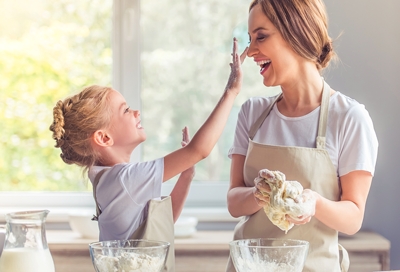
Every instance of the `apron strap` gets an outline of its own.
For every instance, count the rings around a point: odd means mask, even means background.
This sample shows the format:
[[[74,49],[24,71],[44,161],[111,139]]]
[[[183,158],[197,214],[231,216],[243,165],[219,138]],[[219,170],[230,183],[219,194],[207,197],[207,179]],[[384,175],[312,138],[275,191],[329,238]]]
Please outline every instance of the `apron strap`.
[[[254,137],[259,128],[262,124],[266,118],[269,114],[276,102],[277,102],[282,98],[283,94],[281,92],[280,94],[276,96],[272,103],[268,106],[262,114],[256,121],[252,126],[249,132],[249,137],[252,141]]]
[[[98,183],[99,183],[101,177],[107,169],[103,169],[97,174],[93,182],[93,195],[96,205],[96,215],[93,216],[92,220],[94,221],[98,221],[98,218],[102,212],[100,207],[97,201],[96,191]]]
[[[330,93],[330,88],[328,84],[322,79],[323,87],[321,104],[320,109],[320,113],[318,127],[318,132],[316,140],[316,147],[320,149],[325,149],[326,140],[326,136],[327,122],[329,105]],[[259,128],[267,117],[275,104],[282,98],[283,94],[281,94],[276,96],[272,103],[267,107],[261,115],[251,127],[249,133],[249,137],[252,141],[254,137]]]
[[[349,256],[347,250],[340,244],[338,244],[339,250],[339,257],[341,272],[347,272],[349,270],[350,262]]]
[[[328,111],[329,107],[330,91],[330,87],[324,80],[322,81],[323,85],[322,99],[321,101],[320,112],[318,128],[318,135],[316,141],[316,147],[320,149],[325,149],[326,139],[326,131],[327,127]]]

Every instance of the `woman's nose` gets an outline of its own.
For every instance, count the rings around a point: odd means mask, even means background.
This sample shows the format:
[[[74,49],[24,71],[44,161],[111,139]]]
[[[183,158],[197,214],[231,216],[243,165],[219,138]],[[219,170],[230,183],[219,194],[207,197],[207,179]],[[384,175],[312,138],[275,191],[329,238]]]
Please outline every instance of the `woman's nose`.
[[[140,115],[140,111],[138,110],[133,110],[133,113],[135,117],[139,117]]]
[[[256,56],[257,50],[253,42],[250,42],[248,46],[247,56],[249,57],[253,57],[255,54]]]

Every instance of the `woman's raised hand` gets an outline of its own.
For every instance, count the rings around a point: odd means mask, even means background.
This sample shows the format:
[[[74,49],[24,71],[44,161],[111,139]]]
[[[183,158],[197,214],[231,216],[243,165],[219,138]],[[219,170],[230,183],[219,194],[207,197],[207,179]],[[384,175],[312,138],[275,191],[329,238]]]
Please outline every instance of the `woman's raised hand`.
[[[241,65],[244,61],[247,55],[248,47],[245,48],[245,49],[239,57],[237,50],[238,43],[236,37],[235,39],[234,37],[233,42],[232,63],[230,63],[231,71],[225,90],[228,91],[233,91],[237,93],[237,95],[240,91],[242,86],[242,81],[243,79]]]

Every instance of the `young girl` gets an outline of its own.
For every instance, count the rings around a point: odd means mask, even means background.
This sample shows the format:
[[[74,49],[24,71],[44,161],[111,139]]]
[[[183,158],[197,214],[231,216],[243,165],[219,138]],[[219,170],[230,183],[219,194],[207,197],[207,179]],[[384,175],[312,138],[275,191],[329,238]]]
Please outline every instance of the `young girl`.
[[[234,38],[230,78],[221,98],[207,120],[189,142],[187,129],[183,130],[183,148],[169,154],[162,158],[146,162],[130,162],[130,156],[134,149],[147,138],[140,121],[140,112],[129,108],[123,96],[118,92],[109,87],[92,86],[84,89],[78,94],[57,103],[53,110],[54,121],[50,128],[56,141],[56,147],[62,148],[61,158],[68,164],[76,164],[89,170],[89,177],[93,185],[100,232],[100,240],[116,240],[134,238],[169,241],[171,245],[170,250],[173,254],[173,221],[177,220],[184,204],[194,172],[192,167],[198,162],[208,156],[222,133],[234,101],[241,88],[242,80],[241,63],[247,55],[245,51],[240,57],[237,53],[237,42]],[[161,184],[182,172],[170,196],[161,200]],[[170,254],[168,258],[169,271],[173,271]]]

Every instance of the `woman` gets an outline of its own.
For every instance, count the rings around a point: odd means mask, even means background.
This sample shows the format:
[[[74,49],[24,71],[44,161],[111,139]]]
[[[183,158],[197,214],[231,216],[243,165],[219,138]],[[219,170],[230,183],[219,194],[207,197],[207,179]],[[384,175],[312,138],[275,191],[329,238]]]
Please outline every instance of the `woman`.
[[[260,72],[265,86],[281,86],[282,93],[274,97],[259,97],[250,99],[242,105],[236,129],[234,143],[228,154],[231,159],[231,180],[227,198],[229,211],[233,217],[243,217],[235,228],[234,239],[270,237],[307,240],[310,244],[309,253],[303,271],[347,271],[349,263],[347,254],[338,243],[338,232],[352,235],[361,228],[366,202],[375,168],[378,144],[371,119],[363,105],[339,92],[332,90],[321,76],[321,72],[335,55],[327,29],[327,17],[324,4],[321,0],[253,0],[250,6],[248,25],[250,43],[247,55],[252,58],[261,68]],[[269,186],[255,186],[254,181],[261,169],[279,170],[286,175],[287,180],[298,180],[306,190],[308,198],[314,201],[315,205],[310,214],[303,215],[295,220],[290,217],[286,218],[295,225],[287,234],[269,221],[263,209],[268,199]],[[236,271],[230,260],[226,271]],[[262,193],[268,193],[265,198]]]

